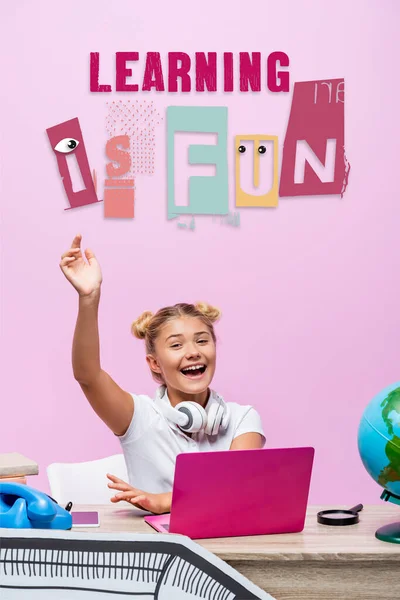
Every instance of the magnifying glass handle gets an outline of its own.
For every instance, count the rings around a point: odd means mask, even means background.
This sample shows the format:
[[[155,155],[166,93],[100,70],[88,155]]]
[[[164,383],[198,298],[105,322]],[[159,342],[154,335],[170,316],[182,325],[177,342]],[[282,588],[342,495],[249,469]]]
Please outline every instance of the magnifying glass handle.
[[[361,504],[359,504],[349,509],[349,511],[356,513],[360,512],[363,508],[363,505]]]

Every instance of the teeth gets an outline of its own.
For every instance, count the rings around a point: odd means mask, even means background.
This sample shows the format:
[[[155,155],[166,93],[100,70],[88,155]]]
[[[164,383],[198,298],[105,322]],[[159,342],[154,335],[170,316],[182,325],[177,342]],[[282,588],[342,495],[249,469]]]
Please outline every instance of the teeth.
[[[196,365],[198,366],[187,367],[189,368],[184,368],[183,371],[195,370],[199,370],[197,369],[204,367],[204,365]]]

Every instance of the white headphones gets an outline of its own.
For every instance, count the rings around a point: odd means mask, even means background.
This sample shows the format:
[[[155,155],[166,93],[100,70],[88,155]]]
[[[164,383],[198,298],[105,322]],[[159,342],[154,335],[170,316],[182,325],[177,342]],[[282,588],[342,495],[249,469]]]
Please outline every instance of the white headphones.
[[[212,390],[205,410],[199,403],[191,401],[186,401],[179,403],[174,407],[171,407],[166,390],[166,386],[162,385],[157,389],[155,402],[163,415],[185,432],[189,433],[198,432],[202,430],[208,435],[215,435],[227,429],[230,417],[230,409],[220,396]]]

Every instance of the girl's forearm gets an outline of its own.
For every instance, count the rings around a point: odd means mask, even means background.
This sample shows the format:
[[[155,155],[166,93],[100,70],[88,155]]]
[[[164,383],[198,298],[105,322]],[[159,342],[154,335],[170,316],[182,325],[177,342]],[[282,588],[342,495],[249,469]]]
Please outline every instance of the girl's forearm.
[[[79,310],[74,334],[72,350],[72,363],[74,376],[77,381],[81,383],[88,383],[101,372],[100,357],[100,351],[98,321],[98,311],[100,296],[100,289],[92,295],[84,296],[79,296]]]
[[[164,497],[163,508],[163,513],[168,513],[171,511],[172,497],[172,492],[168,492],[170,493],[165,493]]]

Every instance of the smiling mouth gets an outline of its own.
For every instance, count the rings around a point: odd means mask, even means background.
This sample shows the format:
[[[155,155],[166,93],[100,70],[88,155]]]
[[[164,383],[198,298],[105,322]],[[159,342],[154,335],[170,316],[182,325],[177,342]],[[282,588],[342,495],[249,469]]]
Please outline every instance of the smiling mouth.
[[[193,367],[188,367],[180,370],[182,371],[179,371],[186,377],[190,379],[198,379],[202,377],[205,372],[207,368],[205,365],[197,365]]]

